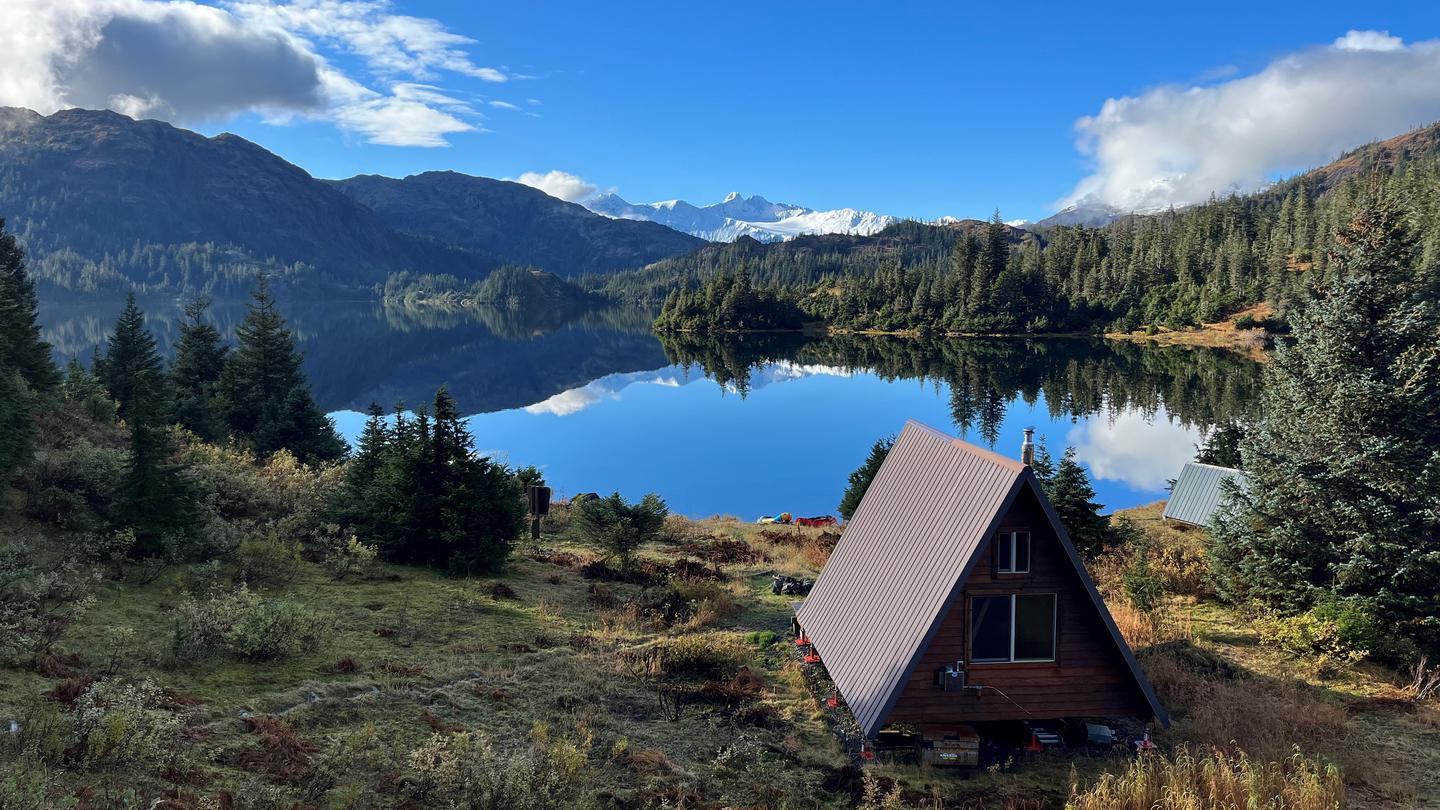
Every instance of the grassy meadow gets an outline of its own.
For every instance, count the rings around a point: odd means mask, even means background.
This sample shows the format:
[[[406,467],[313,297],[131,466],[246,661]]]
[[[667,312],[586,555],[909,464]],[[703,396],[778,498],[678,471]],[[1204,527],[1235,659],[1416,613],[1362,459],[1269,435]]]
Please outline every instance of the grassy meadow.
[[[229,564],[129,571],[98,586],[92,604],[48,654],[28,667],[0,668],[0,730],[13,718],[19,730],[0,739],[0,808],[51,805],[24,803],[28,783],[60,784],[78,807],[265,808],[470,807],[858,807],[1011,808],[1188,807],[1440,807],[1440,705],[1411,701],[1403,675],[1368,663],[1317,661],[1262,643],[1253,616],[1218,602],[1207,592],[1202,532],[1161,525],[1159,504],[1125,512],[1149,539],[1151,575],[1165,583],[1162,603],[1146,612],[1133,607],[1124,582],[1134,566],[1134,550],[1111,551],[1093,563],[1094,576],[1176,722],[1156,738],[1167,756],[1119,757],[1049,753],[981,769],[954,771],[885,762],[858,769],[833,734],[787,636],[790,598],[770,594],[770,572],[814,576],[835,540],[822,530],[748,525],[732,519],[668,519],[663,541],[645,547],[632,570],[620,571],[571,540],[563,504],[546,522],[540,544],[519,547],[503,576],[472,579],[377,563],[343,574],[298,557],[248,587],[264,599],[298,602],[312,619],[297,650],[266,661],[218,653],[197,656],[179,642],[179,615],[216,581],[234,577]],[[142,717],[107,718],[124,758],[66,753],[86,712],[76,699],[96,681],[152,682],[161,692],[147,708],[170,732],[156,737]],[[162,750],[130,750],[148,739]]]

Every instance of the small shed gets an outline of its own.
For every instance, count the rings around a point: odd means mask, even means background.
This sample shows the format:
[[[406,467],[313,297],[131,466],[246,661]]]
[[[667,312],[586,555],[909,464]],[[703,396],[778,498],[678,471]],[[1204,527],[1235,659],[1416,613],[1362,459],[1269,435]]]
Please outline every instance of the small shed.
[[[1163,518],[1195,526],[1207,526],[1220,504],[1222,493],[1221,481],[1232,480],[1243,488],[1246,482],[1242,472],[1235,469],[1196,462],[1187,462],[1182,469],[1163,512]]]
[[[808,598],[797,607],[797,620],[867,739],[891,725],[908,725],[938,737],[948,730],[979,722],[1096,717],[1152,717],[1168,725],[1168,717],[1117,628],[1030,467],[912,421],[907,424],[873,480]]]

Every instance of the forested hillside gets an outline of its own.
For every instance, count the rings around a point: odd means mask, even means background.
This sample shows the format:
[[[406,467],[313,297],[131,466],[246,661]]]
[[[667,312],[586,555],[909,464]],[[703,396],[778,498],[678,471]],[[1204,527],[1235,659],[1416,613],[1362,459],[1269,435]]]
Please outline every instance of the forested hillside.
[[[243,294],[260,270],[282,279],[373,284],[392,272],[414,268],[476,276],[496,265],[490,259],[394,232],[378,215],[257,145],[228,133],[210,138],[157,121],[139,121],[108,111],[65,110],[46,117],[21,108],[0,109],[0,214],[25,247],[37,283],[75,290],[146,288],[186,288]]]
[[[577,275],[588,272],[602,273],[641,266],[678,254],[687,253],[708,243],[657,223],[607,218],[523,184],[448,172],[426,172],[400,179],[367,174],[331,183],[333,187],[381,215],[392,228],[443,243],[502,257],[508,263],[531,265],[561,275]]]
[[[1101,228],[1061,226],[1020,233],[995,219],[983,228],[904,223],[873,237],[819,236],[776,245],[747,242],[712,247],[604,280],[603,289],[620,296],[657,302],[669,296],[660,328],[721,331],[747,328],[710,305],[738,284],[779,305],[797,307],[808,319],[847,329],[988,332],[1127,330],[1151,324],[1177,328],[1210,321],[1262,300],[1271,302],[1283,316],[1303,300],[1306,288],[1329,277],[1332,262],[1323,246],[1349,214],[1362,189],[1373,183],[1393,192],[1421,239],[1414,268],[1431,268],[1440,256],[1440,127],[1431,127],[1354,151],[1331,164],[1255,194],[1218,199],[1185,210],[1125,218]]]
[[[520,184],[443,172],[396,180],[371,175],[328,184],[248,140],[229,134],[207,137],[160,121],[132,119],[114,112],[71,109],[44,116],[22,108],[0,108],[0,215],[25,248],[33,276],[41,288],[87,292],[137,289],[243,295],[260,271],[278,282],[368,289],[396,273],[448,274],[472,282],[504,263],[528,264],[563,275],[634,267],[701,246],[704,241],[654,223],[613,220]]]

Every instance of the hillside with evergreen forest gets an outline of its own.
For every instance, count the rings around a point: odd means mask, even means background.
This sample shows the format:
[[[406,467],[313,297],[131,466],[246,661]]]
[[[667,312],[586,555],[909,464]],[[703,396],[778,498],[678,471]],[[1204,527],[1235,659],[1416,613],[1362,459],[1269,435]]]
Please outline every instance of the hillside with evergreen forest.
[[[330,183],[333,187],[382,216],[390,227],[438,242],[503,257],[506,262],[536,266],[561,275],[608,272],[641,266],[699,248],[708,242],[656,223],[600,216],[577,204],[559,200],[535,188],[518,183],[437,170],[398,179],[367,174]]]
[[[366,290],[398,272],[444,274],[475,281],[505,263],[521,263],[563,274],[636,266],[703,245],[703,241],[652,223],[612,220],[519,184],[446,173],[397,180],[368,176],[335,183],[323,181],[248,140],[227,133],[209,137],[159,121],[134,119],[109,111],[71,109],[44,116],[24,108],[0,108],[0,213],[26,250],[32,274],[41,288],[89,292],[133,289],[243,295],[260,271],[278,282]]]
[[[656,327],[664,331],[744,331],[750,323],[816,321],[844,330],[1008,333],[1128,330],[1147,325],[1181,328],[1215,320],[1258,302],[1270,302],[1283,318],[1303,303],[1309,289],[1331,279],[1333,265],[1326,244],[1369,185],[1395,195],[1421,239],[1414,268],[1433,268],[1440,257],[1440,126],[1433,126],[1352,151],[1333,163],[1260,191],[1148,216],[1128,216],[1103,227],[1061,226],[1019,232],[995,218],[983,227],[903,223],[872,237],[818,236],[770,245],[744,241],[720,245],[592,282],[611,295],[666,304]]]

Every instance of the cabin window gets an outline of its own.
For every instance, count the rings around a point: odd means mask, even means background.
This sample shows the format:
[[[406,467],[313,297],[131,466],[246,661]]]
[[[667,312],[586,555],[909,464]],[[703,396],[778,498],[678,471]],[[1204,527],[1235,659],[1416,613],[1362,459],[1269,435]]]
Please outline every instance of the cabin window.
[[[1015,596],[1014,661],[1051,661],[1055,659],[1056,633],[1056,594],[1026,595]]]
[[[971,660],[977,662],[1004,662],[1010,660],[1012,596],[974,597],[972,604],[971,641]]]
[[[1057,595],[1053,594],[1017,594],[973,597],[971,604],[971,640],[970,661],[976,663],[1041,662],[1054,661],[1056,657],[1056,633]]]
[[[1031,536],[1029,532],[1017,532],[1001,532],[996,543],[997,565],[997,573],[1027,573],[1030,569]]]

